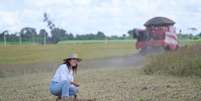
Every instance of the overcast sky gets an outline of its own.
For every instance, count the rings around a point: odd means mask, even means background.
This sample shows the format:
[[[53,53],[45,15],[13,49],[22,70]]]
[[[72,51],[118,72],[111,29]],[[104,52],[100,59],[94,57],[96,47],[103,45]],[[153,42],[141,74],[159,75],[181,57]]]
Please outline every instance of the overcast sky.
[[[107,35],[121,35],[125,33],[130,29],[135,28],[143,28],[143,24],[149,19],[156,16],[163,16],[172,19],[176,22],[176,28],[181,29],[185,32],[190,27],[196,27],[197,29],[201,29],[201,0],[0,0],[0,33],[3,29],[7,29],[12,32],[17,31],[26,26],[33,27],[37,29],[37,31],[42,28],[48,29],[43,21],[43,13],[46,12],[49,14],[51,20],[55,23],[57,27],[63,28],[69,32],[76,34],[96,33],[98,31],[103,31]]]

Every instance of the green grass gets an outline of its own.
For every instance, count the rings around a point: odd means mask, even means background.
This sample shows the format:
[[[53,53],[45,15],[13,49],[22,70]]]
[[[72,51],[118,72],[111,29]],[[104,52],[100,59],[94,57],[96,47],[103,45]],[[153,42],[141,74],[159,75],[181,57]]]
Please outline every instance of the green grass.
[[[150,74],[156,73],[161,74],[169,74],[177,76],[200,76],[201,78],[201,51],[200,53],[201,48],[201,44],[192,44],[194,45],[190,45],[183,47],[179,48],[177,51],[169,52],[155,56],[150,57],[149,59],[150,63],[147,65],[146,65],[144,69],[145,73]]]
[[[60,41],[59,44],[73,43],[125,43],[134,42],[136,41],[132,39],[130,40],[70,40],[64,41]]]
[[[28,64],[32,63],[49,62],[60,62],[65,58],[66,58],[69,53],[77,53],[80,57],[84,59],[103,58],[113,56],[119,56],[133,53],[135,50],[134,42],[132,41],[128,42],[118,42],[98,43],[70,43],[66,44],[46,45],[47,46],[39,45],[21,45],[23,46],[15,45],[9,45],[5,47],[4,46],[0,46],[0,64]]]
[[[186,39],[180,40],[182,39],[178,40],[180,45],[183,45],[181,46],[186,45],[200,44],[201,43],[201,39],[194,40]]]
[[[61,41],[57,44],[71,44],[69,43],[74,44],[79,44],[86,43],[84,44],[91,43],[119,43],[126,42],[124,43],[132,42],[136,41],[132,39],[127,39],[125,40],[67,40]],[[7,41],[7,43],[6,41],[7,45],[20,45],[19,41]],[[22,41],[22,45],[28,45],[37,44],[39,43],[34,43],[31,41]],[[0,45],[4,45],[4,41],[0,41]]]
[[[51,45],[45,45],[47,46],[39,45],[21,45],[23,46],[15,45],[9,45],[5,47],[4,46],[0,46],[0,77],[6,77],[29,74],[31,73],[46,72],[53,71],[51,70],[59,64],[62,63],[64,58],[66,58],[69,53],[77,53],[83,60],[87,60],[94,59],[111,57],[116,56],[121,56],[135,53],[137,52],[134,46],[134,42],[133,41],[125,42],[117,42],[111,41],[113,42],[103,43],[70,43]]]

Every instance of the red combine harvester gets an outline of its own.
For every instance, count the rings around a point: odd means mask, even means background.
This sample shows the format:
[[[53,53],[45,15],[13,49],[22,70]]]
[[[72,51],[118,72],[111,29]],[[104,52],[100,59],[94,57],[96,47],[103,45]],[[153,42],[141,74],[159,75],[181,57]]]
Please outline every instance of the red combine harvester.
[[[147,21],[144,25],[147,28],[145,29],[134,29],[128,32],[131,34],[133,34],[133,37],[137,39],[136,46],[137,49],[141,49],[141,52],[146,52],[150,51],[157,52],[157,50],[176,50],[178,47],[177,37],[176,32],[176,28],[174,26],[175,22],[167,18],[163,17],[156,17]]]

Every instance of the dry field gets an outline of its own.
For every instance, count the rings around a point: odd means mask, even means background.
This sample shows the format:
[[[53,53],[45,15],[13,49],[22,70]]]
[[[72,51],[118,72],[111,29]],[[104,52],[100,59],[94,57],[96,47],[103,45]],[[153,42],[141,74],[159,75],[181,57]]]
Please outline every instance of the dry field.
[[[1,47],[0,54],[0,101],[55,101],[56,98],[49,93],[48,88],[51,78],[54,72],[57,67],[62,61],[65,55],[75,50],[84,60],[80,65],[79,71],[76,77],[76,81],[80,83],[80,91],[78,95],[79,99],[95,99],[98,101],[201,101],[201,81],[200,77],[195,76],[191,77],[187,76],[180,76],[165,75],[155,74],[149,75],[145,74],[142,68],[148,61],[145,61],[143,56],[135,55],[136,51],[134,48],[133,43],[117,43],[103,44],[97,43],[99,44],[75,44],[70,44],[50,45],[45,47],[43,46],[10,46],[6,48]]]

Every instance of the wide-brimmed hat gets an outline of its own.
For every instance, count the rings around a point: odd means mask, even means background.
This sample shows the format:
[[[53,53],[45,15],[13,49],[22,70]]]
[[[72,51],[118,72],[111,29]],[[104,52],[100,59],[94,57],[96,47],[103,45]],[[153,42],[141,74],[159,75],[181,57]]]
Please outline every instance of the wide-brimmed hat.
[[[75,59],[79,61],[79,62],[83,60],[82,59],[77,57],[79,56],[75,53],[71,53],[73,54],[69,54],[67,58],[63,60],[65,61],[72,60],[70,59]]]

